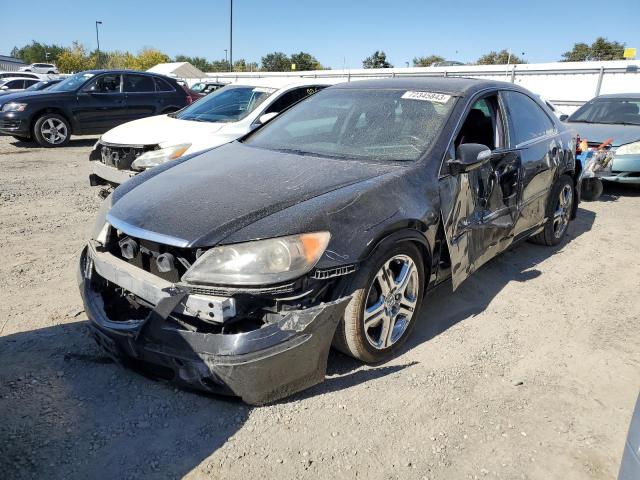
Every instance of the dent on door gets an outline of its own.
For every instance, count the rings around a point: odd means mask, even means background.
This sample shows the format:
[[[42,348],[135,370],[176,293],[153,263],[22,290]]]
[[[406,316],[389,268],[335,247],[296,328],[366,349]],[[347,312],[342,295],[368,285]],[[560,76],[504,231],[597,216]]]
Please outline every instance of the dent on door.
[[[511,244],[514,237],[514,227],[518,213],[520,185],[520,160],[517,152],[505,152],[495,155],[485,166],[467,173],[446,176],[440,179],[439,186],[443,223],[451,260],[452,281],[454,290],[470,275],[485,263]]]

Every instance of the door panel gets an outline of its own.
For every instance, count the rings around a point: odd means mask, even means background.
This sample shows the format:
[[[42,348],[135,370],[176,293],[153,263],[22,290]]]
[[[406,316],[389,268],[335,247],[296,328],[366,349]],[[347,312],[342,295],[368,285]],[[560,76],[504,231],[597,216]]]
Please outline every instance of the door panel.
[[[76,96],[76,105],[72,108],[73,114],[82,133],[102,133],[126,121],[127,117],[125,97],[121,89],[121,74],[107,74],[96,77]]]
[[[492,258],[510,245],[514,237],[514,226],[517,220],[520,191],[520,178],[521,164],[519,151],[494,152],[493,158],[482,167],[467,173],[444,176],[439,183],[442,215],[446,237],[452,264],[451,269],[454,290],[471,274]]]

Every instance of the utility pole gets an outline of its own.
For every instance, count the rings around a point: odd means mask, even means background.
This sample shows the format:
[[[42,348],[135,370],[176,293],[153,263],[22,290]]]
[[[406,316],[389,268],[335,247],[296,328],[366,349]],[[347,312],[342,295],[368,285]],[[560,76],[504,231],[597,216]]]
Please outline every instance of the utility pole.
[[[98,25],[103,23],[101,22],[103,21],[95,21],[96,30],[97,50],[97,62],[96,60],[97,65],[95,66],[99,67],[101,66],[100,57],[100,49],[99,40]]]
[[[228,49],[224,49],[225,55],[225,68],[228,68]]]
[[[233,71],[233,0],[230,0],[230,36],[229,55],[229,59],[230,71]]]

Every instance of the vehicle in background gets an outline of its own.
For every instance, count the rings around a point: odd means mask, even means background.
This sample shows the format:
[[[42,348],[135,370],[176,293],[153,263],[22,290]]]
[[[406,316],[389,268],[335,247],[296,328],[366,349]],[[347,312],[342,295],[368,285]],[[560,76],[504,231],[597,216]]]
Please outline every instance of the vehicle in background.
[[[40,82],[39,80],[26,78],[6,77],[8,78],[0,79],[0,95],[18,92],[18,91],[22,91]]]
[[[539,95],[538,96],[541,100],[552,112],[559,120],[564,114],[555,104],[550,101]]]
[[[26,72],[30,72],[46,74],[55,74],[59,73],[57,68],[55,65],[46,63],[33,63],[33,64],[26,66],[20,68],[19,71]]]
[[[118,125],[136,119],[176,111],[189,104],[186,93],[172,78],[146,72],[122,70],[91,70],[73,75],[43,91],[23,92],[0,98],[0,133],[13,136],[21,140],[33,138],[43,147],[56,147],[66,145],[71,135],[101,134]]]
[[[635,94],[611,94],[598,96],[585,104],[569,116],[561,117],[566,123],[577,131],[582,139],[586,139],[589,147],[594,149],[610,140],[606,147],[612,156],[609,168],[610,172],[600,177],[601,180],[620,183],[640,185],[640,93]]]
[[[618,480],[636,480],[640,479],[640,394],[637,399],[631,420],[626,441],[618,477]]]
[[[53,80],[43,80],[36,83],[30,86],[25,89],[27,91],[39,91],[44,90],[62,81],[62,79],[57,79]]]
[[[462,62],[450,60],[444,60],[446,61],[437,62],[432,64],[431,66],[434,67],[456,66],[462,66],[466,65]]]
[[[27,78],[38,79],[38,80],[42,79],[43,75],[33,73],[29,73],[16,71],[13,71],[9,72],[0,72],[0,79],[9,78]]]
[[[217,82],[198,82],[190,87],[190,90],[200,95],[206,95],[223,87],[228,84]]]
[[[330,345],[361,361],[375,363],[388,359],[398,352],[416,326],[424,294],[445,281],[455,289],[486,262],[526,238],[549,247],[562,243],[577,211],[579,195],[575,132],[554,117],[533,93],[510,83],[471,79],[434,77],[363,80],[329,87],[300,102],[242,139],[155,168],[118,187],[104,202],[78,266],[79,285],[92,335],[109,356],[165,379],[204,390],[241,396],[248,403],[259,404],[276,400],[324,380]],[[193,106],[227,92],[241,94],[226,86]]]
[[[218,146],[236,139],[246,134],[297,102],[340,80],[303,79],[276,79],[246,79],[217,90],[191,105],[174,114],[142,119],[119,126],[105,133],[96,144],[90,155],[91,166],[90,185],[116,186],[145,169],[179,158],[183,155],[195,153]]]

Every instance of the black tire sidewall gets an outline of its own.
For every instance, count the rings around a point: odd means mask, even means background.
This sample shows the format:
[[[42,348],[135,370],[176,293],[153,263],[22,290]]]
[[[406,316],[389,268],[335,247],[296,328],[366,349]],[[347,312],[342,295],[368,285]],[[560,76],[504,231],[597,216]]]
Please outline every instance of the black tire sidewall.
[[[34,124],[33,131],[33,135],[38,144],[44,147],[49,148],[55,148],[65,146],[69,142],[71,134],[71,129],[69,123],[66,118],[61,115],[53,113],[46,113],[39,117]],[[66,139],[62,142],[57,144],[52,144],[47,141],[42,135],[40,131],[43,123],[47,120],[53,118],[64,122],[67,129],[67,135]]]
[[[417,321],[424,294],[425,279],[424,262],[420,251],[412,242],[404,242],[395,245],[389,249],[377,252],[362,264],[361,268],[354,274],[346,293],[353,296],[345,311],[345,315],[341,322],[351,322],[350,329],[346,329],[345,335],[357,336],[357,339],[352,338],[348,342],[351,352],[344,352],[368,363],[375,363],[383,361],[394,355],[402,346],[410,335]],[[399,254],[408,255],[414,262],[418,271],[419,282],[418,297],[414,314],[401,338],[392,345],[384,349],[377,349],[370,344],[365,335],[364,328],[364,306],[369,289],[378,271],[387,260]],[[354,341],[357,346],[354,353]]]

